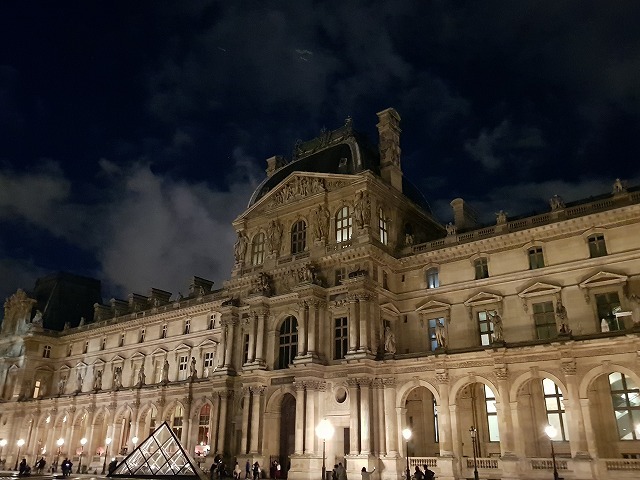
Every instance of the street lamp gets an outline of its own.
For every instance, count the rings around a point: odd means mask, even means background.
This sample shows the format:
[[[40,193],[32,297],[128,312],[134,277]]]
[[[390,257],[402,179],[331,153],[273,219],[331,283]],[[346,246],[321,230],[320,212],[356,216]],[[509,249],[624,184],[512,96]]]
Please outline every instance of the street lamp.
[[[408,444],[410,439],[412,435],[412,432],[410,428],[406,428],[402,430],[402,435],[406,442],[406,480],[411,480],[411,474],[409,462],[409,446]]]
[[[0,463],[2,463],[2,452],[7,443],[7,440],[5,439],[0,439]]]
[[[473,454],[474,464],[474,479],[477,480],[479,479],[477,467],[476,448],[477,435],[477,431],[476,427],[472,426],[469,429],[470,434],[472,441]]]
[[[326,440],[331,438],[334,433],[334,428],[330,422],[325,418],[320,422],[316,428],[316,433],[318,437],[322,440],[323,444],[323,451],[322,474],[322,480],[326,480],[326,467],[325,463],[326,453]]]
[[[20,438],[17,442],[18,450],[14,470],[18,470],[18,463],[20,455],[20,451],[22,447],[25,443],[25,440],[21,439]]]
[[[81,473],[81,468],[82,458],[84,450],[84,446],[87,442],[87,439],[83,437],[80,441],[81,445],[81,452],[79,457],[79,461],[77,471],[78,474]]]
[[[553,440],[557,434],[557,430],[551,425],[547,425],[545,428],[545,434],[549,437],[551,448],[553,467],[554,480],[559,480],[559,475],[557,469],[555,454]]]
[[[63,438],[59,438],[56,443],[58,447],[57,455],[55,465],[55,470],[57,471],[58,466],[59,462],[59,458],[61,454],[61,450],[63,443],[64,445],[64,440]]]
[[[101,474],[104,475],[106,470],[106,464],[108,453],[108,449],[110,444],[112,440],[109,436],[105,440],[106,447],[105,448],[105,455],[103,463],[103,466]]]
[[[134,448],[135,451],[136,447],[136,446],[139,440],[137,436],[134,436],[131,440],[133,444]]]

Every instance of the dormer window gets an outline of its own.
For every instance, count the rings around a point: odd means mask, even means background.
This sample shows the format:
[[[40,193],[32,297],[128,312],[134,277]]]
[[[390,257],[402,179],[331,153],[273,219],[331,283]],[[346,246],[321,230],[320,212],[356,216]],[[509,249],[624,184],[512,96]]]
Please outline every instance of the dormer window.
[[[431,267],[433,268],[429,268],[426,272],[426,279],[427,289],[431,289],[439,287],[439,269],[436,267]]]
[[[541,268],[545,267],[543,252],[542,247],[533,247],[528,250],[528,254],[529,266],[530,270]]]
[[[488,261],[486,257],[482,257],[474,260],[475,276],[476,280],[487,278],[489,277],[488,265]]]
[[[607,251],[606,246],[604,235],[600,234],[589,236],[587,240],[589,248],[590,257],[595,258],[605,256],[607,255]]]
[[[43,358],[50,358],[51,352],[51,346],[49,345],[45,345],[43,349]]]

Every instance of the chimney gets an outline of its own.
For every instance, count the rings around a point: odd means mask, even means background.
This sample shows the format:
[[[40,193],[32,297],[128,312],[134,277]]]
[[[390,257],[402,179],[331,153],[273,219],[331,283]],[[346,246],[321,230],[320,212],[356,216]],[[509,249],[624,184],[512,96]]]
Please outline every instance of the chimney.
[[[267,166],[266,173],[268,178],[272,176],[276,170],[285,165],[284,157],[280,156],[274,156],[267,159]]]
[[[381,175],[384,180],[397,190],[402,192],[402,172],[400,164],[400,156],[401,152],[400,145],[400,117],[397,111],[393,108],[389,108],[377,113],[380,122],[377,125],[379,136],[379,146]]]
[[[454,215],[454,224],[458,233],[465,230],[470,230],[478,226],[476,211],[461,198],[453,199],[450,204],[452,206]]]

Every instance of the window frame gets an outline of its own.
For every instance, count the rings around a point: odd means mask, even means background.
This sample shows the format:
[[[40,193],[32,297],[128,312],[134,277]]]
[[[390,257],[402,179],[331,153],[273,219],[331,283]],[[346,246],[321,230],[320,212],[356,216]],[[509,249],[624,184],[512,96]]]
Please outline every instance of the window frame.
[[[428,268],[425,272],[426,288],[431,289],[440,288],[439,277],[439,267],[433,266]]]
[[[589,258],[598,258],[603,257],[608,255],[606,244],[606,239],[603,233],[593,233],[587,237],[587,242],[589,253]]]
[[[474,259],[473,263],[475,275],[475,280],[480,280],[485,279],[490,277],[488,266],[488,258],[485,256]]]
[[[543,248],[540,246],[533,246],[528,249],[527,252],[529,264],[529,270],[535,270],[540,268],[544,268],[546,266],[545,261]]]
[[[339,208],[334,216],[335,236],[336,242],[339,243],[350,241],[353,235],[353,220],[349,206],[345,205]]]
[[[253,266],[258,266],[264,264],[265,253],[266,237],[264,232],[258,232],[254,237],[252,241],[251,256],[251,261]]]
[[[292,255],[303,253],[306,249],[306,242],[307,224],[304,219],[300,219],[293,223],[291,230],[291,241],[290,250]]]
[[[280,325],[278,340],[278,353],[276,369],[286,369],[292,364],[297,355],[298,341],[298,325],[297,318],[292,315],[288,315],[283,320]]]
[[[43,347],[42,358],[50,358],[51,356],[51,352],[52,348],[51,345],[44,345]]]
[[[531,307],[533,321],[537,340],[549,340],[557,338],[558,334],[558,327],[556,317],[555,305],[552,299],[538,302],[532,302]],[[545,328],[550,329],[553,324],[553,331],[554,335],[549,335],[545,337],[540,336],[540,329]],[[544,308],[549,308],[551,310],[535,311],[541,307],[538,306],[544,306]],[[538,319],[545,321],[538,323]]]
[[[383,207],[379,207],[378,212],[378,225],[380,241],[384,246],[388,245],[389,237],[388,221],[385,216]]]
[[[639,423],[640,417],[640,403],[637,405],[632,405],[628,395],[632,393],[637,396],[640,396],[640,389],[638,385],[635,385],[635,388],[630,388],[627,379],[631,378],[622,372],[618,371],[613,371],[607,376],[614,415],[614,420],[617,428],[619,441],[635,441],[640,440],[640,432],[636,431],[635,425]],[[624,414],[618,414],[618,412],[626,412],[627,418],[631,418],[630,427],[630,432],[631,438],[625,438],[620,431],[621,419],[626,418]],[[620,381],[623,388],[614,390],[613,387],[612,376],[617,374],[620,375]],[[616,405],[614,401],[619,398],[624,398],[624,406],[620,407]],[[636,382],[631,379],[634,383]]]
[[[334,339],[333,360],[340,360],[345,359],[349,348],[349,334],[348,336],[349,323],[348,316],[342,316],[338,317],[334,317],[334,326],[333,333]]]
[[[566,415],[566,410],[564,406],[564,400],[562,392],[556,383],[552,380],[546,377],[541,380],[541,385],[546,416],[547,418],[548,424],[554,426],[560,435],[559,441],[569,441],[569,433]],[[554,392],[548,393],[545,387],[545,381],[551,382],[554,388]],[[549,409],[549,401],[551,401],[555,404],[553,409]],[[557,421],[550,421],[551,417],[557,418]]]

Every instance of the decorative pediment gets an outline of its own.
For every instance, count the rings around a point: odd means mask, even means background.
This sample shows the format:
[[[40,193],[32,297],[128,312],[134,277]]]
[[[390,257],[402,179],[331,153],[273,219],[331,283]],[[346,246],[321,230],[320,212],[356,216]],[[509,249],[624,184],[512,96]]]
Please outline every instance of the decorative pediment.
[[[154,357],[162,356],[166,356],[168,353],[169,352],[165,349],[161,348],[156,348],[156,349],[152,351],[150,355]]]
[[[554,285],[542,282],[537,282],[530,286],[519,293],[518,292],[518,296],[523,299],[545,295],[556,295],[561,291],[561,287]]]
[[[450,311],[451,305],[446,303],[434,300],[430,300],[419,306],[416,310],[417,313],[424,314],[435,312]]]
[[[111,359],[111,363],[114,364],[123,364],[125,360],[122,356],[118,355],[116,355]]]
[[[391,316],[396,317],[400,316],[403,313],[393,304],[391,303],[381,304],[380,307],[381,311],[386,314]]]
[[[583,281],[579,284],[580,288],[586,289],[590,288],[613,285],[618,285],[626,283],[628,279],[628,276],[604,271],[601,271],[596,274],[591,276]]]
[[[145,356],[145,355],[140,352],[135,352],[132,356],[131,358],[131,362],[132,366],[134,363],[140,362],[144,362],[146,357]]]
[[[498,295],[486,292],[480,292],[467,300],[463,303],[467,307],[471,307],[481,305],[491,304],[498,303],[502,302],[503,297]]]
[[[97,358],[93,363],[94,370],[96,368],[102,367],[106,364],[105,363],[101,358]]]
[[[174,349],[174,352],[186,352],[191,351],[192,347],[193,346],[183,343],[179,345]]]
[[[64,364],[60,367],[59,371],[62,372],[69,372],[71,368],[71,367],[65,364]]]
[[[77,363],[75,367],[77,369],[82,369],[87,367],[87,364],[85,362],[81,361]]]
[[[210,339],[206,339],[197,346],[200,348],[214,347],[218,345],[218,342],[216,342]]]

